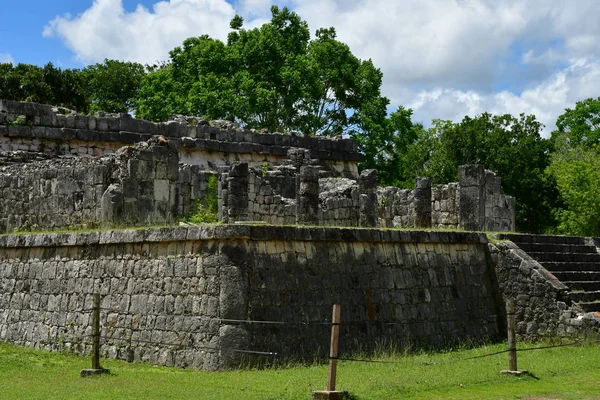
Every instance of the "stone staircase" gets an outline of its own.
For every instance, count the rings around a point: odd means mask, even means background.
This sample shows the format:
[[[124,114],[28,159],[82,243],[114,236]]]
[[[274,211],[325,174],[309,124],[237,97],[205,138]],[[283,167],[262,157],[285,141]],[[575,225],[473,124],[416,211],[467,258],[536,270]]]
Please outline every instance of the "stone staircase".
[[[600,255],[595,246],[590,244],[590,239],[583,237],[553,236],[516,234],[501,234],[500,238],[510,240],[543,266],[571,290],[567,293],[574,304],[578,304],[585,312],[593,312],[600,311]]]

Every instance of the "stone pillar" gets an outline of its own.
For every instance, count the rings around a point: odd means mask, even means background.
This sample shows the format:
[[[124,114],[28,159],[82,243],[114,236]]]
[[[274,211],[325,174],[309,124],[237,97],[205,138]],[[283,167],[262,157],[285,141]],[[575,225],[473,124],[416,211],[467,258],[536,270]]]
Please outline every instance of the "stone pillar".
[[[228,215],[228,197],[227,180],[229,176],[228,172],[222,172],[219,174],[218,191],[218,220],[227,223],[229,222]]]
[[[415,219],[415,228],[430,228],[432,225],[432,182],[431,178],[420,177],[416,178],[413,203],[414,201]]]
[[[227,212],[228,222],[245,221],[248,219],[248,201],[249,179],[249,169],[247,163],[239,163],[231,168],[227,180]]]
[[[469,165],[459,166],[458,170],[460,191],[460,210],[459,215],[460,219],[459,224],[460,228],[466,230],[483,230],[485,221],[485,170],[483,165]]]
[[[238,367],[244,360],[244,354],[234,350],[252,350],[250,343],[250,336],[247,325],[235,323],[236,320],[245,320],[249,318],[248,311],[248,276],[246,264],[248,259],[248,249],[240,242],[227,242],[220,245],[220,255],[216,257],[218,269],[220,271],[219,280],[220,291],[219,296],[219,316],[222,320],[219,330],[219,347],[222,349],[219,354],[218,370]]]
[[[378,212],[377,189],[377,170],[373,169],[369,169],[361,172],[359,179],[359,226],[364,227],[376,227],[378,224]]]
[[[299,187],[297,193],[297,214],[296,218],[297,224],[312,225],[319,225],[318,215],[319,195],[319,168],[312,166],[304,166],[300,168],[299,180],[300,178]]]

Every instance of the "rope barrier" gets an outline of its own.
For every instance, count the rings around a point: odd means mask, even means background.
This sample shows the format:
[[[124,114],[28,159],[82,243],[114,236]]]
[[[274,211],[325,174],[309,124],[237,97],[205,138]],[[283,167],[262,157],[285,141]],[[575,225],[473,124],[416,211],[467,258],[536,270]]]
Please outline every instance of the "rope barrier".
[[[166,346],[171,346],[178,347],[199,349],[219,351],[227,351],[231,352],[249,354],[266,355],[275,356],[279,354],[275,352],[260,351],[237,349],[231,349],[227,348],[210,346],[192,345],[187,344],[175,343],[160,342],[137,339],[131,339],[117,338],[106,336],[100,336],[100,338],[106,341],[109,340],[131,342],[148,344]],[[88,335],[85,337],[92,337],[95,335]]]

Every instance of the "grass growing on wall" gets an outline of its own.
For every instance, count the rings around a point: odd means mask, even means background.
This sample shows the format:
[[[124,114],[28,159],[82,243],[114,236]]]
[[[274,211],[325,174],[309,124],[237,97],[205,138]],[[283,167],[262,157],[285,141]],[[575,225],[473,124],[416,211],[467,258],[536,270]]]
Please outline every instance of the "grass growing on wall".
[[[183,218],[183,222],[198,223],[214,223],[218,222],[218,180],[215,175],[211,175],[208,180],[207,187],[207,192],[202,199],[196,200],[194,204],[194,208],[188,217]]]
[[[506,343],[465,350],[409,356],[405,355],[382,356],[376,359],[386,363],[368,363],[341,361],[338,367],[338,388],[349,391],[353,399],[583,399],[598,398],[600,393],[600,346],[565,347],[518,353],[519,367],[530,371],[532,375],[519,377],[502,375],[498,372],[507,367],[507,354],[469,360],[465,358],[506,350]],[[327,381],[328,365],[301,366],[297,365],[273,370],[254,370],[219,372],[196,371],[104,360],[101,365],[111,370],[111,375],[86,378],[79,378],[80,369],[89,368],[91,360],[70,355],[51,353],[7,345],[0,345],[0,399],[241,399],[310,399],[312,390],[323,390]],[[522,349],[530,344],[519,344]]]

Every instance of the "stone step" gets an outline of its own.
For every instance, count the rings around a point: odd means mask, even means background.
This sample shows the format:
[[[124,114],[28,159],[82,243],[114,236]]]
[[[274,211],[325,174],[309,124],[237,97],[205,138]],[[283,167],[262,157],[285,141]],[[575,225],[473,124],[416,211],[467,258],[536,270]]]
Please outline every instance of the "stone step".
[[[539,263],[544,266],[547,270],[551,271],[600,271],[600,262],[563,262],[547,261],[543,261]]]
[[[567,281],[600,281],[600,271],[553,271],[552,274],[564,284],[568,286]]]
[[[574,302],[592,302],[599,301],[600,299],[600,291],[578,291],[576,292],[569,292],[568,294],[570,299]]]
[[[540,252],[563,253],[597,253],[595,246],[591,246],[578,244],[567,244],[545,243],[521,243],[517,245],[524,251],[527,252]]]
[[[545,261],[554,262],[600,262],[600,254],[596,253],[567,253],[545,252],[528,252],[526,253],[539,262],[547,262]]]
[[[545,243],[581,245],[585,244],[585,237],[565,236],[554,236],[540,235],[518,234],[501,234],[498,238],[510,240],[517,244],[524,243]]]
[[[600,302],[583,302],[577,304],[586,312],[600,312]]]
[[[572,290],[596,291],[600,291],[600,281],[561,281],[561,284],[562,283]]]

